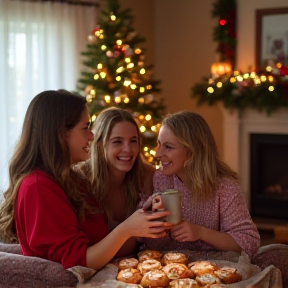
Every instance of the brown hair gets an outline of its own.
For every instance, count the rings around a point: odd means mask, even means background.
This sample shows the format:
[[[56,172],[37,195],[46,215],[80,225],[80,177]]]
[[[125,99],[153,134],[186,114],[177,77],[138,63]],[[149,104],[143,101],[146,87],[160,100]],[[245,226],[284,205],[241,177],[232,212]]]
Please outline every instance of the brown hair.
[[[218,153],[214,138],[210,129],[203,117],[196,113],[189,111],[182,111],[171,115],[164,119],[162,126],[168,127],[181,144],[187,149],[189,157],[185,163],[184,166],[187,172],[189,179],[189,187],[193,193],[193,199],[197,201],[207,199],[213,192],[217,185],[219,178],[223,178],[226,177],[237,181],[237,173],[231,170],[228,165],[221,160]]]
[[[78,191],[73,182],[74,177],[70,167],[70,154],[66,136],[66,132],[73,128],[79,122],[86,105],[86,101],[84,97],[76,95],[64,90],[57,91],[44,91],[33,98],[28,108],[25,116],[21,135],[10,161],[9,166],[9,187],[4,193],[5,200],[0,209],[0,237],[3,241],[10,242],[17,242],[14,219],[14,208],[20,182],[27,175],[36,169],[40,169],[48,173],[54,181],[62,187],[75,208],[80,218],[84,215],[85,205],[84,197],[87,197],[87,191]]]
[[[109,189],[109,184],[112,180],[109,175],[108,166],[106,161],[104,148],[107,141],[115,124],[125,121],[132,123],[135,127],[138,135],[139,151],[141,146],[141,139],[138,126],[134,118],[128,111],[116,107],[112,107],[102,111],[98,116],[95,121],[92,128],[94,135],[94,140],[91,149],[91,166],[92,170],[91,177],[92,186],[97,200],[100,205],[104,210],[110,224],[112,219],[111,210],[109,206],[107,194]],[[131,170],[126,173],[125,178],[125,193],[127,201],[127,205],[126,218],[134,212],[139,201],[139,195],[142,191],[144,186],[144,164],[140,151]]]

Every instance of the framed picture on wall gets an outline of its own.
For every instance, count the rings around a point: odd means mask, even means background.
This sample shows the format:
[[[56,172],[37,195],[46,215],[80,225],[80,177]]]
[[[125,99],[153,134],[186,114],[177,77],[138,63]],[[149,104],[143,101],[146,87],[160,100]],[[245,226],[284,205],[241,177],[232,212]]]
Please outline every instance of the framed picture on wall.
[[[256,50],[255,48],[256,55],[255,59],[256,69],[261,70],[268,65],[274,65],[279,62],[283,64],[284,66],[288,66],[288,7],[282,7],[284,8],[262,9],[256,10]]]

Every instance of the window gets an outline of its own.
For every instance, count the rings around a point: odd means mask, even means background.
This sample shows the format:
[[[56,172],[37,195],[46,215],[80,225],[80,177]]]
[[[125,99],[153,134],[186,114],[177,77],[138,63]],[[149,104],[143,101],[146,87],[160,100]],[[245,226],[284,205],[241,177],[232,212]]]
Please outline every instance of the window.
[[[91,6],[83,6],[43,1],[44,2],[35,2],[0,0],[0,85],[1,89],[0,96],[0,133],[1,137],[0,146],[0,169],[1,173],[0,182],[0,192],[8,187],[8,163],[20,133],[26,110],[32,98],[44,90],[66,89],[71,91],[76,89],[77,80],[82,69],[81,64],[81,52],[85,50],[88,36],[96,25],[96,8]]]

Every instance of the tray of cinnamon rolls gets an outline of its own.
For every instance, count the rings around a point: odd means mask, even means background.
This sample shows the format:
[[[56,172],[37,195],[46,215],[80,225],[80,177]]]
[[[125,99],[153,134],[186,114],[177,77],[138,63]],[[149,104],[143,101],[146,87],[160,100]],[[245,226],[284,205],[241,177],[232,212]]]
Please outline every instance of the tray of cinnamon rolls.
[[[136,258],[125,258],[116,263],[118,270],[116,280],[126,283],[128,288],[171,288],[196,288],[207,287],[211,288],[224,287],[228,284],[236,283],[242,280],[242,275],[235,267],[225,266],[220,266],[215,262],[208,260],[203,260],[189,263],[188,257],[184,253],[176,252],[167,252],[163,254],[159,251],[153,250],[146,250],[139,252]]]

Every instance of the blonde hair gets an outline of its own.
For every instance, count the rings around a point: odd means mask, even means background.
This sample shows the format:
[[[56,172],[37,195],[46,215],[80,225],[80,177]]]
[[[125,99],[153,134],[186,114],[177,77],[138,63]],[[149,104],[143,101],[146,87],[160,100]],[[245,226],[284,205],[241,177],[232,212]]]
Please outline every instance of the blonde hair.
[[[193,199],[196,201],[200,201],[209,198],[215,189],[220,178],[229,178],[237,181],[237,174],[229,168],[229,166],[222,161],[219,156],[214,138],[208,125],[204,119],[199,114],[189,111],[182,111],[177,113],[170,115],[163,120],[162,125],[170,129],[171,131],[182,145],[187,149],[188,154],[188,158],[184,165],[189,179],[189,187],[193,193]]]
[[[116,107],[112,107],[102,111],[98,116],[95,121],[92,128],[94,135],[94,140],[91,149],[91,181],[94,193],[98,202],[105,212],[110,225],[112,220],[111,209],[109,206],[108,197],[109,185],[112,180],[110,177],[107,162],[105,156],[105,145],[115,124],[125,121],[133,124],[137,131],[139,150],[141,150],[141,139],[138,126],[134,118],[128,111]],[[126,173],[125,178],[125,194],[127,202],[126,218],[130,216],[135,210],[140,199],[140,194],[146,191],[142,191],[144,186],[144,178],[145,162],[140,151],[131,170]]]

